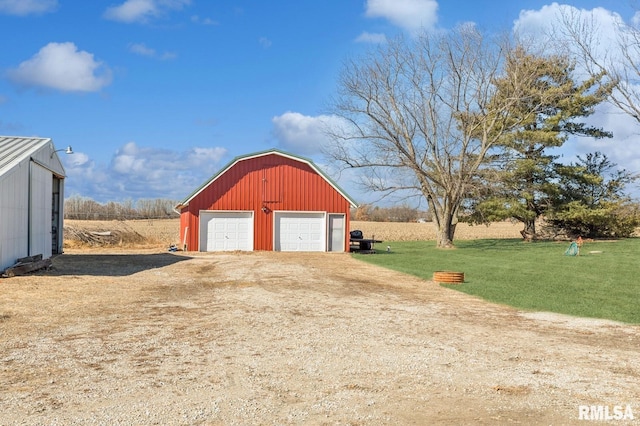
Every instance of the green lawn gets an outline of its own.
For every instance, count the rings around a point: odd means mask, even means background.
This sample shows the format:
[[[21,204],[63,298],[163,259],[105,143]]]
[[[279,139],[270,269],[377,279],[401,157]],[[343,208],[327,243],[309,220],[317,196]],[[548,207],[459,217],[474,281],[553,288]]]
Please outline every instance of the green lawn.
[[[504,240],[496,239],[465,241],[455,241],[457,249],[447,250],[436,249],[434,241],[410,242],[384,242],[392,247],[390,254],[381,250],[375,255],[352,254],[357,259],[431,280],[434,271],[445,270],[465,272],[465,283],[446,287],[481,297],[487,300],[527,310],[554,312],[584,317],[603,318],[630,323],[640,323],[640,238],[634,238],[617,241],[588,242],[583,245],[579,256],[572,257],[563,255],[570,243],[544,242],[526,243],[521,240]]]

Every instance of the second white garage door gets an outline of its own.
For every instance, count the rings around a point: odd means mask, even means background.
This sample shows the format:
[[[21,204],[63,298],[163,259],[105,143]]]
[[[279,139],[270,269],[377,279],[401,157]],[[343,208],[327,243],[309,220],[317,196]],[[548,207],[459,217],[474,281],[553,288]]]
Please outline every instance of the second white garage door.
[[[253,251],[253,219],[252,212],[200,212],[200,251],[232,251],[236,250],[249,251]]]
[[[275,212],[275,251],[325,251],[325,243],[326,239],[325,234],[325,213],[314,213],[292,212],[287,213]]]

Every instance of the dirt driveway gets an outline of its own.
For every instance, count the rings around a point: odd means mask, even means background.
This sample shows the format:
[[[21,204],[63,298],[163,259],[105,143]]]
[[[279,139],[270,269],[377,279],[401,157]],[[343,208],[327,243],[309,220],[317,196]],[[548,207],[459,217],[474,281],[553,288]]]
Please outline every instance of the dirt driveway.
[[[54,260],[54,269],[29,276],[0,280],[0,424],[102,424],[106,425],[185,424],[585,424],[578,419],[580,404],[630,407],[636,420],[614,423],[627,425],[640,420],[640,327],[540,313],[526,313],[488,303],[418,279],[363,263],[343,254],[301,254],[269,253],[191,254],[156,252],[70,251]]]

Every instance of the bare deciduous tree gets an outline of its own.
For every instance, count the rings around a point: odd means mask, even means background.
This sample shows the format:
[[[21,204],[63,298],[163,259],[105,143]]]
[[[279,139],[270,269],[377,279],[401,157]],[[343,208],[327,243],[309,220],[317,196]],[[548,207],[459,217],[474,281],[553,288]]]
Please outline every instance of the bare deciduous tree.
[[[593,12],[589,14],[572,9],[563,9],[559,18],[562,25],[556,27],[556,33],[551,35],[552,39],[563,40],[565,49],[573,54],[580,65],[592,75],[606,74],[615,87],[609,98],[609,102],[626,114],[632,117],[640,124],[640,28],[628,25],[620,20],[615,23],[613,37],[604,37],[603,30],[599,25]],[[603,40],[613,40],[613,45],[603,44]]]
[[[346,64],[338,83],[338,96],[333,104],[333,113],[342,118],[343,126],[329,130],[333,142],[327,154],[347,167],[360,168],[365,172],[366,184],[370,189],[387,193],[405,190],[420,193],[427,201],[437,232],[437,247],[452,247],[460,205],[471,189],[474,179],[486,155],[505,133],[520,125],[519,120],[528,120],[527,113],[512,119],[510,112],[521,96],[519,84],[515,81],[512,93],[502,95],[499,102],[495,101],[495,81],[500,75],[508,45],[489,40],[474,27],[467,25],[447,33],[426,33],[413,40],[396,39],[358,60],[352,60]]]
[[[171,207],[177,203],[173,200],[163,199],[141,199],[136,202],[130,199],[119,202],[110,201],[103,204],[97,202],[87,197],[83,197],[76,195],[69,198],[65,199],[64,214],[65,219],[97,220],[152,219],[178,217]]]

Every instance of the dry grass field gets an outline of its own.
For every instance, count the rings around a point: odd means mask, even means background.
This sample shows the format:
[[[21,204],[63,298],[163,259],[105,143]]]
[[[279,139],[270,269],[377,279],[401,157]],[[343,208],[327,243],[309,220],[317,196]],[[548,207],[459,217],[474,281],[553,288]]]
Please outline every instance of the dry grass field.
[[[93,221],[65,220],[65,248],[74,248],[91,246],[134,247],[146,248],[159,247],[167,247],[172,244],[180,245],[179,236],[179,219],[163,219],[159,220]],[[352,221],[350,225],[351,230],[357,229],[362,230],[366,238],[375,238],[387,241],[396,241],[435,240],[435,231],[432,223],[405,223]],[[457,224],[456,239],[464,240],[484,238],[520,238],[519,232],[522,228],[522,224],[505,221],[486,226],[482,225],[473,226],[463,223]],[[110,236],[96,235],[106,232],[111,232]]]
[[[362,230],[366,238],[372,238],[381,239],[387,241],[413,241],[436,240],[435,229],[433,223],[413,223],[379,222],[351,221],[350,226],[351,230],[357,229]],[[461,240],[467,240],[489,238],[521,238],[520,231],[523,227],[522,224],[508,221],[493,223],[489,226],[479,225],[472,226],[465,223],[459,223],[456,227],[455,238]]]
[[[122,220],[102,221],[65,220],[64,233],[64,248],[90,247],[153,248],[168,247],[172,244],[179,244],[179,219],[163,219],[159,220]],[[109,232],[111,235],[102,235]]]

